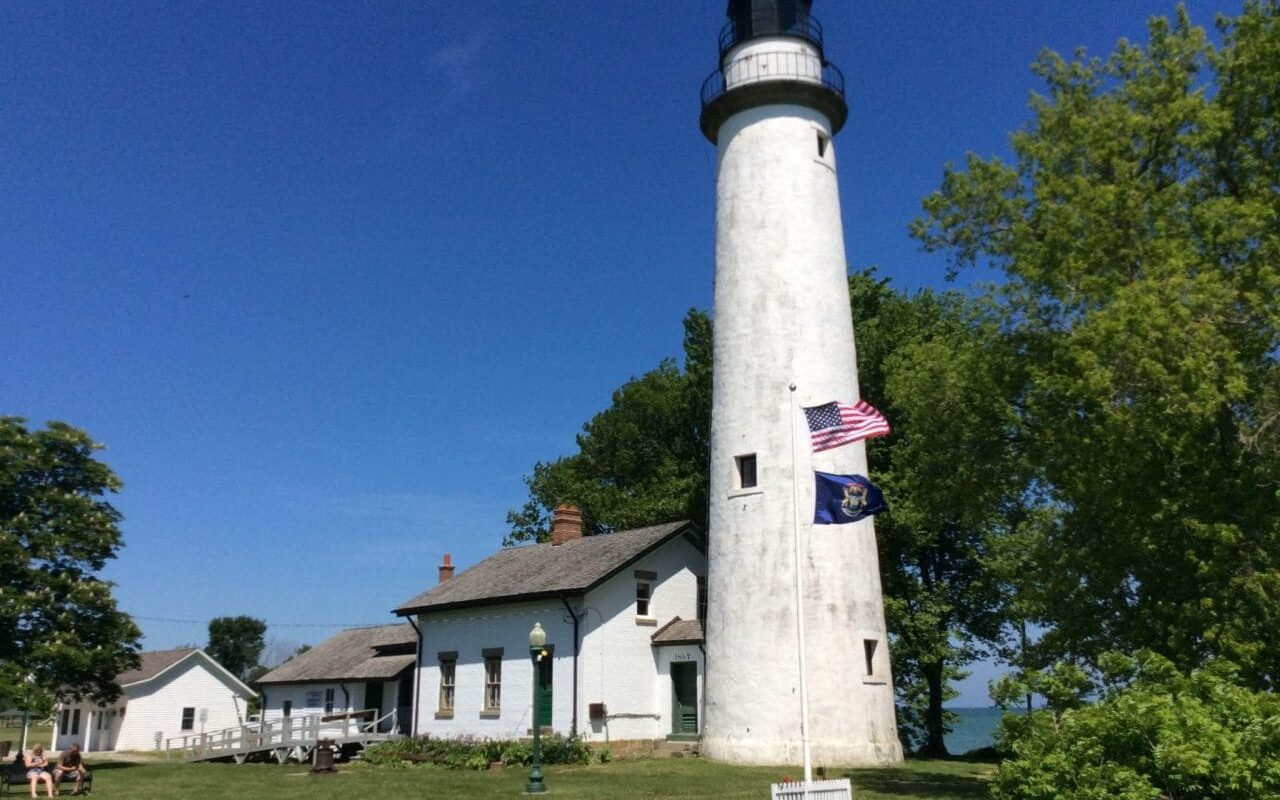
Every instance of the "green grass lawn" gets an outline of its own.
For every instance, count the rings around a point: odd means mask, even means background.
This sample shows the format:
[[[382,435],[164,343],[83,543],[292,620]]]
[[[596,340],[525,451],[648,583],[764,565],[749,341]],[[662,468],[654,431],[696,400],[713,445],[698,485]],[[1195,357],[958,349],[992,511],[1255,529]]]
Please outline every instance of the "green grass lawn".
[[[428,766],[397,768],[343,763],[335,775],[311,776],[307,767],[263,764],[153,764],[93,763],[95,773],[94,796],[127,797],[131,800],[170,800],[175,797],[198,797],[204,800],[255,798],[314,800],[390,797],[493,798],[522,796],[528,770],[517,768],[480,772],[446,770]],[[800,769],[726,766],[701,759],[656,758],[630,760],[584,767],[551,766],[544,770],[549,796],[616,800],[662,798],[768,798],[770,784],[787,775],[799,777]],[[992,765],[933,761],[912,761],[900,769],[831,771],[829,777],[851,777],[857,800],[920,798],[985,798]]]
[[[37,742],[49,748],[51,739],[52,727],[48,724],[39,724],[32,722],[28,729],[28,749]],[[10,741],[12,748],[17,749],[21,736],[21,723],[17,725],[0,725],[0,741]]]

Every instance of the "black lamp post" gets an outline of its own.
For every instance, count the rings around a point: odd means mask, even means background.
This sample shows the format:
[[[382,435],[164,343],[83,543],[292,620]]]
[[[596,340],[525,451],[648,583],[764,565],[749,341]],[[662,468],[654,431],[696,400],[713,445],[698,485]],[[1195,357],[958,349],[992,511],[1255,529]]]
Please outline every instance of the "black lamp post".
[[[532,692],[533,700],[532,712],[533,730],[533,748],[532,767],[529,780],[526,786],[526,793],[531,794],[547,792],[541,769],[540,726],[538,716],[538,696],[540,677],[540,663],[546,655],[544,648],[546,641],[546,633],[536,621],[529,635],[530,651],[533,670]]]

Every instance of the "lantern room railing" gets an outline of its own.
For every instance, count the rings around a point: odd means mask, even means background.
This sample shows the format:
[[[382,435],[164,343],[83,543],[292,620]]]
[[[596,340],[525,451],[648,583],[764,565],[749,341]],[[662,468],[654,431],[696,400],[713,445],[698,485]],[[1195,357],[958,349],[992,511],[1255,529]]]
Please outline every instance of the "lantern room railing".
[[[844,99],[844,78],[840,70],[832,64],[822,62],[811,53],[791,51],[754,52],[749,56],[732,61],[709,75],[702,85],[701,102],[704,109],[725,93],[739,87],[771,81],[797,81],[822,85]]]

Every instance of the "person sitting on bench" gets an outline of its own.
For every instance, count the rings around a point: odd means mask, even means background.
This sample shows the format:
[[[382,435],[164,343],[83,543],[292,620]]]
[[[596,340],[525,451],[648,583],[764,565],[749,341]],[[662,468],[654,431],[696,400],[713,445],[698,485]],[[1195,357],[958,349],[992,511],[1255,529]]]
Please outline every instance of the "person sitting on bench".
[[[53,785],[50,773],[47,771],[48,763],[44,755],[42,744],[36,744],[33,749],[32,754],[24,757],[24,765],[26,769],[26,776],[30,786],[30,794],[33,798],[37,796],[37,787],[39,782],[43,781],[46,785],[46,792],[48,797],[53,797]]]
[[[81,794],[86,773],[86,769],[78,745],[73,743],[61,756],[58,763],[53,772],[53,781],[55,788],[59,787],[64,777],[74,773],[76,777],[76,785],[72,794],[77,795]]]

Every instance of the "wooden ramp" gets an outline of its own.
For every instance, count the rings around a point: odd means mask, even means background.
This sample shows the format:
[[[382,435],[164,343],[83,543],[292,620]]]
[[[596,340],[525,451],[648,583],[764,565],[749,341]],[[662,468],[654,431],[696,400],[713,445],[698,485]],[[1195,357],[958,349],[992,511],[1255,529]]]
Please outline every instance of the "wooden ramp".
[[[338,746],[353,744],[364,745],[399,738],[395,711],[378,718],[376,709],[328,715],[314,714],[276,719],[269,722],[253,723],[215,731],[169,738],[164,743],[165,759],[178,758],[190,762],[230,758],[241,764],[251,755],[263,754],[279,763],[284,763],[291,758],[304,763],[310,760],[319,740],[331,740]]]

